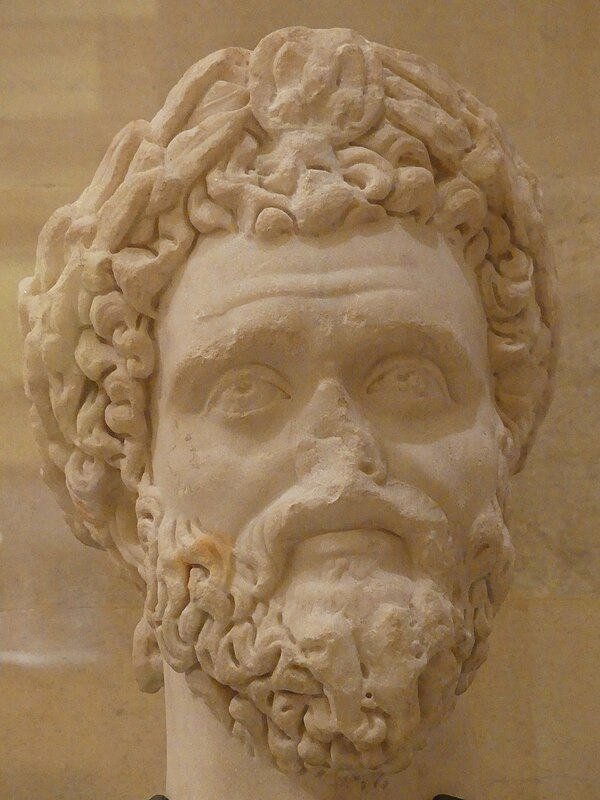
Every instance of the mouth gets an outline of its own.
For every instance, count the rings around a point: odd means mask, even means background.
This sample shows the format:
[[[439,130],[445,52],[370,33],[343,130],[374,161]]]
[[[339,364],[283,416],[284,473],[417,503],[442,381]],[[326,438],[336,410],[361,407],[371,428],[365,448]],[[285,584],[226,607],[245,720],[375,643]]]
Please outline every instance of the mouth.
[[[279,500],[242,532],[235,545],[235,555],[253,577],[255,597],[264,597],[274,590],[284,568],[308,568],[319,570],[321,565],[354,561],[365,569],[412,574],[415,543],[424,537],[434,537],[443,542],[448,540],[447,517],[434,501],[418,489],[400,482],[380,487],[366,480],[361,483],[332,487],[328,485],[297,485],[281,496]],[[278,559],[280,567],[272,567]]]

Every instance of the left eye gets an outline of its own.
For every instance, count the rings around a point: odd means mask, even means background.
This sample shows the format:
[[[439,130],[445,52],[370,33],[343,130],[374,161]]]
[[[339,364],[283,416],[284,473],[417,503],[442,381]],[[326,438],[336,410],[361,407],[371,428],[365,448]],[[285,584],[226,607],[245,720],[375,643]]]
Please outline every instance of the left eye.
[[[427,359],[397,356],[377,366],[367,382],[366,394],[380,406],[388,411],[415,414],[427,413],[439,410],[449,404],[451,400],[445,378],[438,367]]]
[[[241,419],[271,409],[279,402],[290,399],[290,395],[281,386],[277,375],[271,370],[259,367],[255,368],[246,368],[228,373],[219,380],[209,395],[206,407],[208,411],[215,411],[225,417],[233,419]]]

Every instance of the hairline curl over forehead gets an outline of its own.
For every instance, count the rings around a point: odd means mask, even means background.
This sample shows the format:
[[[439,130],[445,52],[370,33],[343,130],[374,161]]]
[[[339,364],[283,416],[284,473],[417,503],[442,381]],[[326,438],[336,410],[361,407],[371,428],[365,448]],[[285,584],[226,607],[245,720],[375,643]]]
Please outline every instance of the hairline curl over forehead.
[[[488,325],[488,345],[498,411],[511,435],[510,469],[520,469],[549,403],[556,356],[557,312],[554,268],[541,215],[536,179],[511,147],[494,114],[437,67],[414,55],[373,43],[346,29],[317,30],[291,28],[269,34],[253,51],[230,47],[205,57],[186,72],[153,120],[132,122],[115,137],[92,182],[78,200],[54,213],[39,236],[35,275],[21,284],[21,317],[25,338],[25,378],[47,482],[56,494],[74,533],[83,541],[107,549],[136,571],[142,562],[135,524],[135,499],[150,462],[146,404],[154,363],[153,321],[161,294],[200,236],[219,230],[239,230],[248,235],[271,238],[283,233],[317,236],[324,232],[393,216],[435,225],[453,242],[462,245],[467,265],[475,270]]]

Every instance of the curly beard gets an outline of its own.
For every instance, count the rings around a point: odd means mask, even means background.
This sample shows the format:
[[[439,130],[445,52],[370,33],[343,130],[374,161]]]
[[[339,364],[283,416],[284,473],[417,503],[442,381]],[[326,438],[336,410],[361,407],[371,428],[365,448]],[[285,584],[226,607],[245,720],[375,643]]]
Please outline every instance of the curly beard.
[[[174,670],[184,673],[191,691],[202,696],[214,712],[253,753],[266,755],[282,770],[353,775],[371,771],[396,772],[406,768],[438,723],[452,711],[457,695],[466,689],[485,657],[491,620],[507,591],[514,554],[497,500],[473,521],[467,535],[452,535],[445,514],[426,494],[401,483],[364,490],[340,489],[333,494],[317,487],[293,487],[243,529],[233,548],[230,538],[203,530],[200,523],[165,510],[158,488],[148,484],[138,500],[138,525],[150,576],[144,617],[137,631],[138,645],[149,628],[155,633],[162,657]]]

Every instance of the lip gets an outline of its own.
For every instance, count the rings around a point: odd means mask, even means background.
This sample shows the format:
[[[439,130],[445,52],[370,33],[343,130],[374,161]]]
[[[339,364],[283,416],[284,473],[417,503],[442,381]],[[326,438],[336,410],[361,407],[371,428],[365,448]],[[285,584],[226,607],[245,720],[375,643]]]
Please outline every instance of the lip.
[[[292,559],[294,571],[311,570],[340,559],[350,559],[354,561],[373,562],[373,566],[383,567],[391,571],[406,573],[410,571],[410,554],[405,540],[390,530],[381,528],[346,528],[341,530],[323,531],[307,538],[296,546]]]

